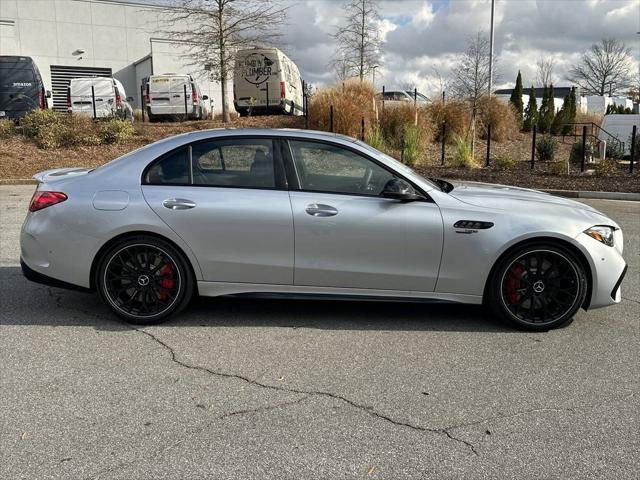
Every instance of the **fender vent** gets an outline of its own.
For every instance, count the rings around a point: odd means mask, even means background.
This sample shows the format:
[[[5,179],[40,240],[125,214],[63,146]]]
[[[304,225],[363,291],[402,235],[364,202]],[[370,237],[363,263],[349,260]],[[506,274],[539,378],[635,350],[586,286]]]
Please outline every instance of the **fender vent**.
[[[488,229],[494,226],[494,223],[490,222],[470,220],[459,220],[454,224],[454,228],[461,229],[473,229],[477,230],[482,229]]]

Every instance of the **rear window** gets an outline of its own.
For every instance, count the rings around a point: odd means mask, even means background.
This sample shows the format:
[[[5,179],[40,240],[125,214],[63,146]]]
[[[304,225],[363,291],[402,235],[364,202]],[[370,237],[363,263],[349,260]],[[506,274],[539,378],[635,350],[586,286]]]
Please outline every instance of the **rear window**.
[[[185,147],[171,153],[153,165],[148,171],[145,179],[145,183],[159,185],[165,184],[172,185],[186,185],[190,184],[189,171],[189,160],[188,147]]]
[[[154,92],[161,92],[182,90],[184,87],[182,86],[186,84],[189,86],[188,89],[190,89],[190,82],[187,77],[171,77],[167,76],[165,77],[152,77],[149,81],[149,91],[153,93]]]
[[[13,63],[3,62],[0,65],[0,88],[5,91],[10,90],[22,90],[36,87],[36,77],[33,69],[30,63],[26,62],[17,62]]]

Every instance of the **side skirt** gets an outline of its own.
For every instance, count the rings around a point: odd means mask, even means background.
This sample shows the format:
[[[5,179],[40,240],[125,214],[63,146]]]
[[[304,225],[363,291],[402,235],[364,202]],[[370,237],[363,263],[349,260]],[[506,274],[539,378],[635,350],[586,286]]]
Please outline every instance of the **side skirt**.
[[[229,296],[240,296],[270,298],[280,298],[285,297],[290,298],[347,300],[424,302],[447,303],[482,304],[482,296],[447,293],[410,291],[345,288],[306,286],[259,284],[242,283],[208,282],[198,281],[198,288],[199,294],[206,297]]]

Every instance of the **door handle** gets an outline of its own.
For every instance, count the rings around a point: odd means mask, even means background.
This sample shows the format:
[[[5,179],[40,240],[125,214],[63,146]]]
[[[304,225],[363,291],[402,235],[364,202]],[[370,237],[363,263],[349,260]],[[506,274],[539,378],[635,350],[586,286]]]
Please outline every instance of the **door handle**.
[[[325,217],[334,216],[338,214],[338,210],[333,207],[329,205],[321,204],[309,204],[306,208],[306,212],[310,215],[316,217]]]
[[[192,201],[187,199],[177,198],[171,198],[163,201],[163,207],[173,210],[183,210],[190,209],[196,207],[196,203]]]

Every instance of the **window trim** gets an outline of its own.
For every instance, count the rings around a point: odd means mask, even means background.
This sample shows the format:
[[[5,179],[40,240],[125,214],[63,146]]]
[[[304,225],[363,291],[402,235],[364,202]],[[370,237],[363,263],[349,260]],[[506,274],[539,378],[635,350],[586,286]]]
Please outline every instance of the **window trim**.
[[[140,181],[141,186],[169,186],[194,187],[236,189],[261,190],[276,191],[288,191],[286,176],[283,183],[283,176],[278,174],[278,168],[285,170],[285,165],[282,156],[281,149],[278,149],[276,143],[284,137],[268,135],[233,135],[231,136],[225,136],[205,138],[180,145],[162,154],[147,164],[147,166],[143,169]],[[198,184],[193,184],[193,166],[192,149],[193,145],[218,141],[226,141],[229,140],[268,140],[272,142],[274,176],[275,187],[233,186]],[[189,183],[151,183],[146,180],[149,170],[156,164],[178,151],[185,148],[188,149],[189,175]]]
[[[375,195],[360,193],[350,193],[320,190],[303,189],[295,164],[294,155],[291,146],[291,141],[301,141],[309,143],[319,143],[345,149],[370,161],[388,172],[410,184],[425,199],[415,200],[416,202],[435,203],[431,196],[411,180],[402,174],[384,164],[373,157],[347,145],[333,142],[322,139],[312,139],[293,137],[284,137],[289,149],[289,158],[283,158],[283,161],[292,163],[296,178],[295,188],[289,188],[290,191],[296,191],[312,193],[317,193],[363,197],[369,198],[388,199],[379,194]]]

